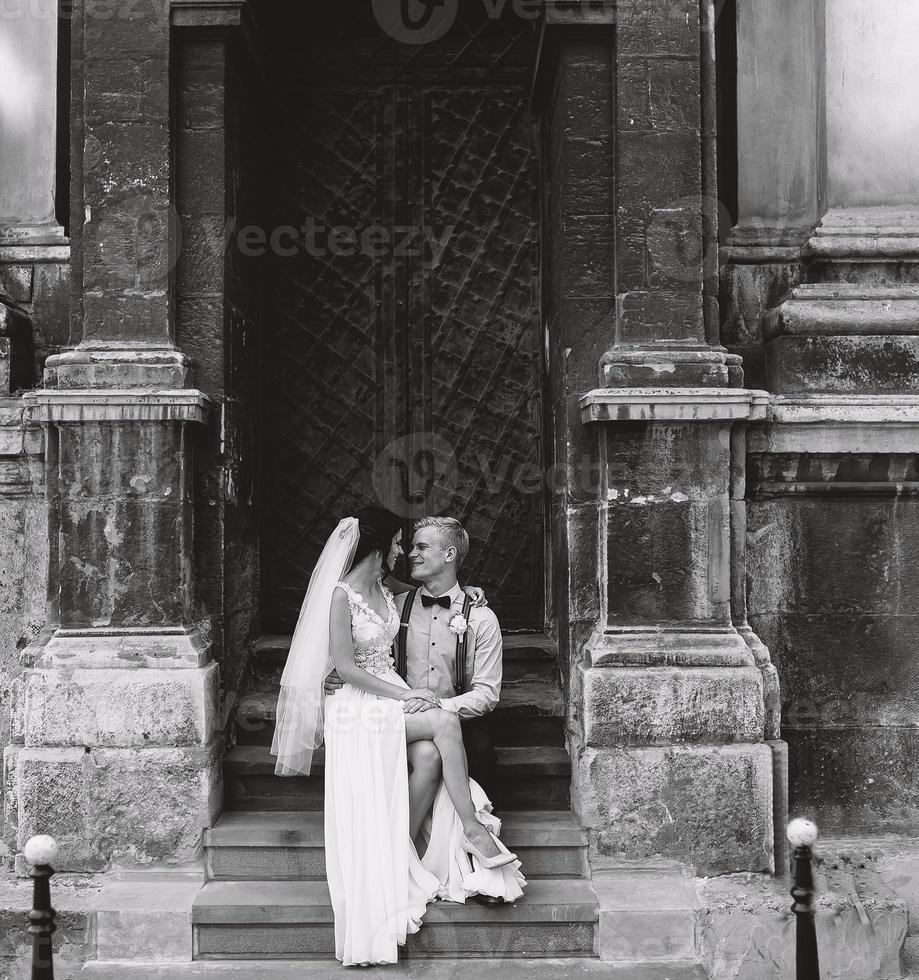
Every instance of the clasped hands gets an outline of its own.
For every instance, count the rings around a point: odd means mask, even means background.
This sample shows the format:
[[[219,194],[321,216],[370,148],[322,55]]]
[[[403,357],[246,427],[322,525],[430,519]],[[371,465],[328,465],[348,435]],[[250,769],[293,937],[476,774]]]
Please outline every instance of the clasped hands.
[[[405,713],[414,713],[431,709],[440,706],[440,700],[433,692],[426,689],[406,689],[401,698]],[[343,682],[335,669],[324,680],[324,690],[326,695],[332,695],[343,686]]]
[[[409,713],[421,712],[440,706],[440,699],[432,692],[426,689],[411,689],[406,691],[402,699],[404,712]]]

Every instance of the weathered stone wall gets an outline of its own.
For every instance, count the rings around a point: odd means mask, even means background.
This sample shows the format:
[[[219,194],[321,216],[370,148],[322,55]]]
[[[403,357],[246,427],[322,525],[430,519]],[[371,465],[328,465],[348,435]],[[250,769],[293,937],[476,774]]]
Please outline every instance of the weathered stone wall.
[[[227,335],[229,366],[225,410],[225,546],[222,565],[226,576],[222,673],[227,691],[238,691],[251,639],[259,633],[260,572],[258,528],[258,509],[261,499],[258,477],[260,458],[257,437],[264,374],[262,370],[264,318],[262,260],[245,254],[236,239],[227,256]],[[228,210],[238,230],[264,222],[265,165],[271,155],[269,131],[263,109],[270,97],[251,57],[237,40],[230,49],[227,97],[230,110],[227,121],[229,156],[227,183],[230,198]]]
[[[559,47],[551,91],[545,94],[546,113],[543,125],[547,196],[544,202],[544,302],[549,342],[549,406],[554,442],[552,464],[567,474],[563,485],[550,497],[551,604],[549,614],[557,630],[562,676],[566,683],[599,616],[598,491],[600,476],[599,446],[579,421],[578,397],[597,383],[599,360],[608,344],[615,307],[613,256],[611,240],[614,205],[614,136],[609,90],[612,73],[612,52],[602,33],[598,38],[584,33]],[[570,689],[569,720],[577,726],[579,690]]]
[[[762,331],[762,320],[768,311],[781,303],[801,280],[800,260],[796,254],[792,260],[784,260],[778,251],[771,257],[779,261],[769,261],[769,255],[756,255],[753,261],[739,261],[738,249],[730,249],[721,270],[720,287],[721,341],[728,350],[743,357],[744,383],[751,388],[765,388],[765,343]]]
[[[32,364],[15,379],[13,391],[32,388],[39,381],[46,358],[66,348],[70,340],[70,280],[69,247],[57,248],[0,248],[0,300],[4,297],[29,316],[32,322]]]
[[[195,556],[197,615],[211,619],[214,656],[221,662],[222,696],[237,692],[257,611],[259,573],[255,515],[255,427],[260,363],[259,262],[240,251],[238,231],[264,219],[259,211],[258,168],[266,142],[255,111],[257,82],[244,52],[221,36],[190,38],[178,36],[177,199],[183,242],[177,265],[176,300],[176,344],[190,357],[198,385],[215,401],[208,424],[196,439]]]
[[[798,469],[757,475],[761,493],[750,502],[748,567],[750,578],[750,623],[772,650],[782,679],[783,735],[789,746],[791,807],[811,815],[829,832],[914,833],[919,829],[919,781],[915,775],[919,616],[919,579],[915,557],[919,551],[919,508],[913,491],[872,493],[870,484],[885,478],[914,485],[919,477],[919,456],[906,454],[892,457],[812,456]],[[819,497],[816,479],[824,481]]]
[[[40,428],[24,426],[22,401],[18,398],[0,398],[0,753],[8,746],[18,725],[14,723],[23,669],[19,657],[20,652],[37,637],[47,620],[47,581],[48,563],[47,506],[44,494],[44,472],[43,443]],[[0,868],[11,867],[14,853],[17,815],[9,786],[0,789]]]

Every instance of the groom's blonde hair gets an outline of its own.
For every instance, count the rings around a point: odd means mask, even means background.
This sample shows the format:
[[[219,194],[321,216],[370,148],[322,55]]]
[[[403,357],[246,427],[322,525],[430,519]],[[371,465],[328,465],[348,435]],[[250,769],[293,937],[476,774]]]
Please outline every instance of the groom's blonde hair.
[[[414,522],[414,530],[430,527],[436,528],[440,532],[442,541],[445,548],[454,547],[456,551],[456,566],[460,568],[469,550],[469,537],[461,522],[453,518],[447,517],[424,517]]]

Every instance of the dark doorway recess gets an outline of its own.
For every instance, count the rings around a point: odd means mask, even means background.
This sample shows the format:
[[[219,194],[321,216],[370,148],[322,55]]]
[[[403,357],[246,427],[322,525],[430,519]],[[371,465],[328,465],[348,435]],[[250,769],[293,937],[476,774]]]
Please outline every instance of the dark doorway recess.
[[[422,512],[459,516],[470,531],[471,551],[461,579],[485,587],[505,629],[541,629],[544,625],[544,473],[539,285],[538,158],[535,123],[526,103],[533,22],[506,14],[490,19],[488,4],[463,3],[452,29],[436,43],[409,46],[389,38],[374,20],[370,3],[303,4],[272,1],[258,18],[283,122],[272,148],[272,225],[281,249],[269,248],[264,449],[263,622],[269,632],[291,632],[321,545],[338,519],[374,499],[401,512],[407,521]]]

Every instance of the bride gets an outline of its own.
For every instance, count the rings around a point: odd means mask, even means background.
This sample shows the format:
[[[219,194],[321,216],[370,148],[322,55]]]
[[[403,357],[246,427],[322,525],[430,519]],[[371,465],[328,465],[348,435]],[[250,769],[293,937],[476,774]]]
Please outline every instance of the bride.
[[[392,592],[383,582],[401,553],[401,520],[379,507],[366,507],[340,522],[326,543],[310,580],[282,677],[272,754],[278,756],[275,772],[280,775],[309,774],[314,750],[325,740],[325,846],[328,884],[335,918],[336,957],[346,966],[397,962],[399,945],[420,928],[427,905],[437,898],[460,901],[477,892],[512,901],[523,895],[519,860],[495,836],[501,828],[481,787],[469,778],[458,715],[436,706],[436,697],[426,689],[410,689],[394,668],[390,649],[400,623]],[[421,859],[409,834],[407,742],[433,741],[442,758],[442,781],[423,835],[429,843]],[[344,684],[326,705],[322,682],[334,666]]]

